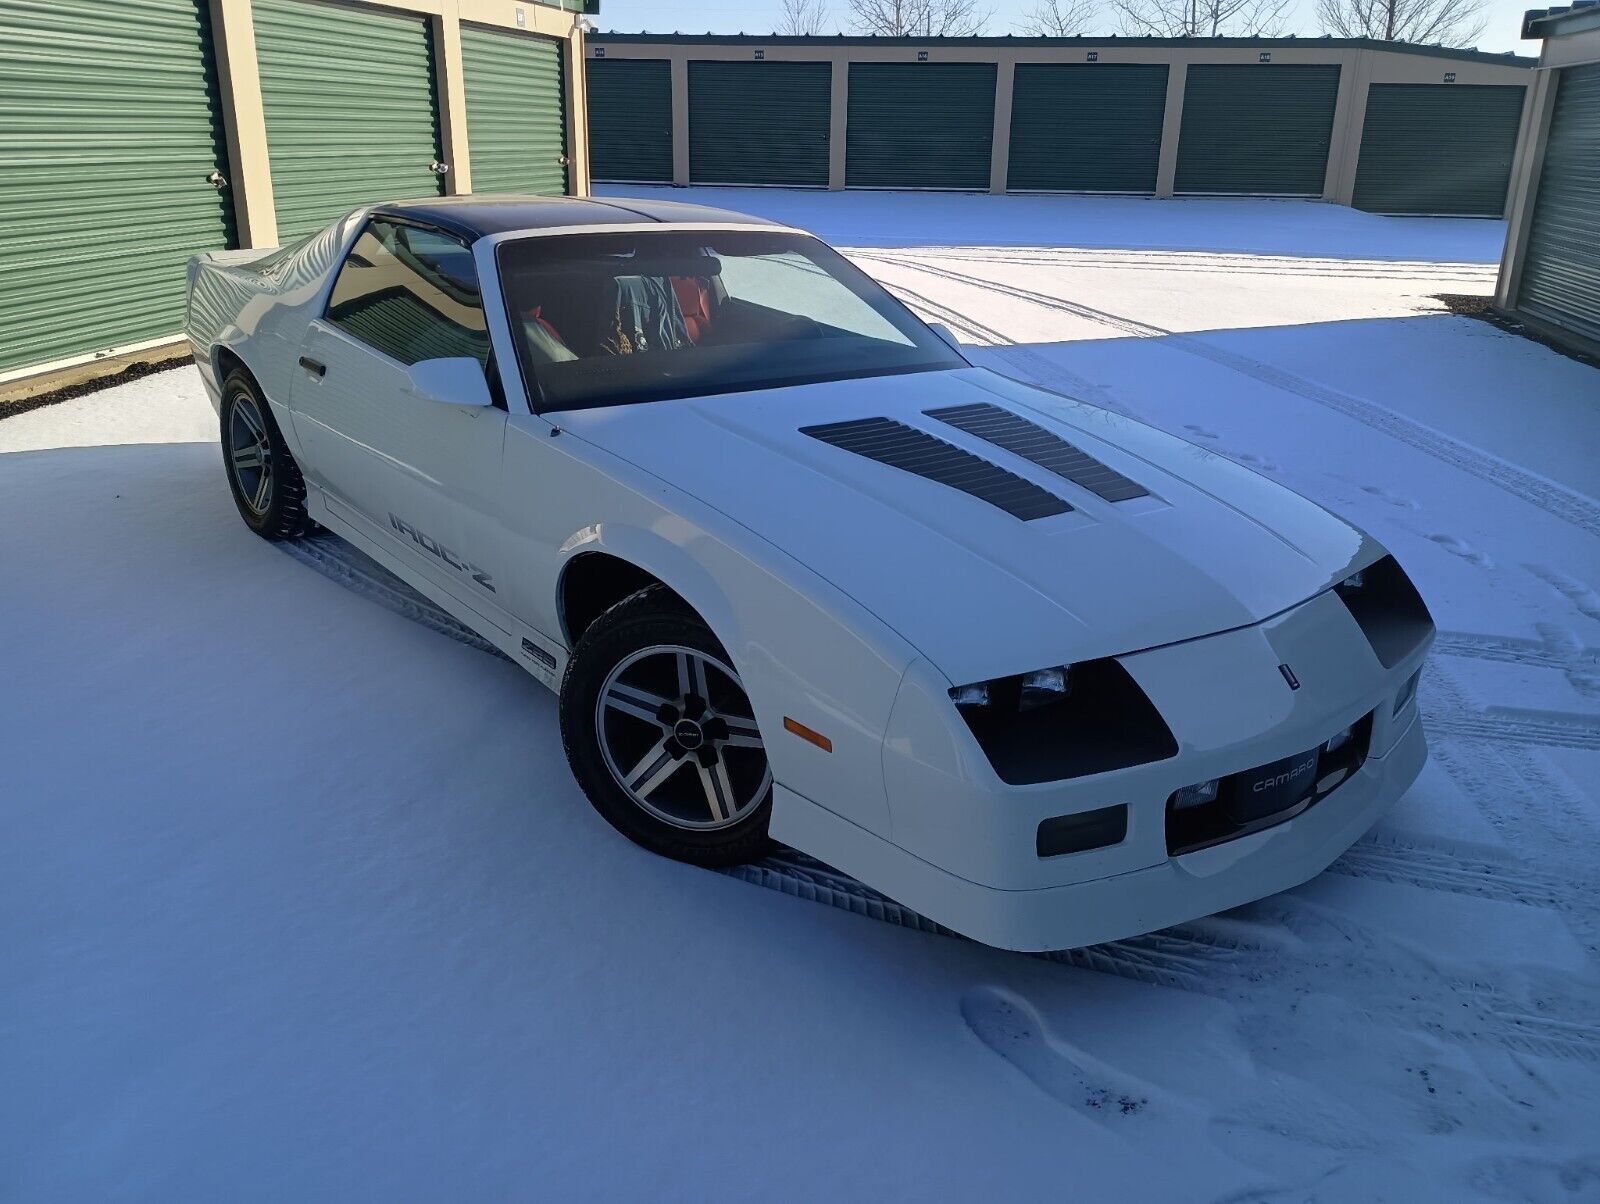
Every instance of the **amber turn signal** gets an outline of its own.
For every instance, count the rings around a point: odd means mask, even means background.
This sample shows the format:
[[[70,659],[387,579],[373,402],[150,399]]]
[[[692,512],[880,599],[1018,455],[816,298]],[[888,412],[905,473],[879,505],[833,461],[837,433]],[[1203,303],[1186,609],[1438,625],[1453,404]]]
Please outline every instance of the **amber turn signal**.
[[[799,722],[792,718],[786,716],[783,721],[785,730],[816,746],[826,752],[832,752],[832,743],[829,738]]]

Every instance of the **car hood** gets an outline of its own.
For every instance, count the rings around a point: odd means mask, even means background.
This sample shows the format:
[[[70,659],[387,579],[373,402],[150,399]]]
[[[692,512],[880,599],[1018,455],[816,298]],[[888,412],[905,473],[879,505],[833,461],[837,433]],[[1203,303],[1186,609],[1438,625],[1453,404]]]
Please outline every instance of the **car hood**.
[[[1260,622],[1320,592],[1382,553],[1366,535],[1289,490],[1213,453],[1132,420],[975,367],[572,412],[558,416],[561,427],[714,507],[787,553],[869,609],[956,683],[1150,648]],[[1071,503],[1069,512],[1026,522],[978,497],[808,436],[801,428],[876,416],[897,420],[971,452]],[[1149,495],[1113,503],[1021,457],[928,416],[926,410],[977,403],[995,404],[1047,429],[1147,489]]]

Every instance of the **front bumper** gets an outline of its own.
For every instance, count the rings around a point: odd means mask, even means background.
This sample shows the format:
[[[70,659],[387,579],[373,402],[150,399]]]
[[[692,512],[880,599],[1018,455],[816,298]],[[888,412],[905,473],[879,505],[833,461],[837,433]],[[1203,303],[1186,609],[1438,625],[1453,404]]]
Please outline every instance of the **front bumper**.
[[[1042,888],[1011,890],[987,886],[950,874],[784,788],[775,788],[772,835],[838,867],[940,924],[986,944],[1021,951],[1064,949],[1125,938],[1209,915],[1283,891],[1316,876],[1365,833],[1418,776],[1428,755],[1421,722],[1413,709],[1409,723],[1382,755],[1370,754],[1360,771],[1311,809],[1275,827],[1153,865],[1107,877]]]
[[[1427,752],[1415,701],[1402,698],[1406,681],[1420,668],[1432,639],[1425,637],[1405,656],[1384,666],[1345,605],[1329,591],[1259,625],[1118,658],[1169,725],[1178,754],[1118,770],[1022,786],[1002,782],[949,703],[944,680],[920,660],[906,670],[882,750],[891,831],[872,834],[787,789],[775,794],[772,833],[950,928],[997,946],[1030,950],[1071,947],[1146,932],[1270,895],[1316,875],[1357,839],[1416,778]],[[1307,809],[1266,826],[1187,853],[1170,848],[1167,799],[1182,787],[1295,758],[1370,715],[1366,762]],[[1040,855],[1040,824],[1097,812],[1126,817],[1125,828],[1110,827],[1110,843],[1058,855]],[[1293,687],[1279,668],[1292,665]]]

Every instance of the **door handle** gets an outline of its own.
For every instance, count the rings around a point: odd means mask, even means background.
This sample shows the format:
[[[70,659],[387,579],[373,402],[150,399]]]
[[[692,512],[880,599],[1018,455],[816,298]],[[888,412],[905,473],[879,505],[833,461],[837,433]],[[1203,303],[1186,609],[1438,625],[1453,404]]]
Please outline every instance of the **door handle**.
[[[298,362],[301,367],[320,380],[326,376],[326,366],[322,363],[305,356],[300,356]]]

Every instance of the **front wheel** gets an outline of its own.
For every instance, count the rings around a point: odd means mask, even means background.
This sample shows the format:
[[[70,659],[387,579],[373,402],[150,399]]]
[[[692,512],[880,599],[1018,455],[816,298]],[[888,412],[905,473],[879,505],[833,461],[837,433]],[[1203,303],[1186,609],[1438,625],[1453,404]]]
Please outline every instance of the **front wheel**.
[[[566,753],[575,776],[599,814],[626,836],[655,853],[708,867],[740,864],[765,854],[773,784],[761,736],[742,682],[706,624],[659,586],[652,586],[613,606],[587,630],[574,651],[561,690],[561,725]]]

